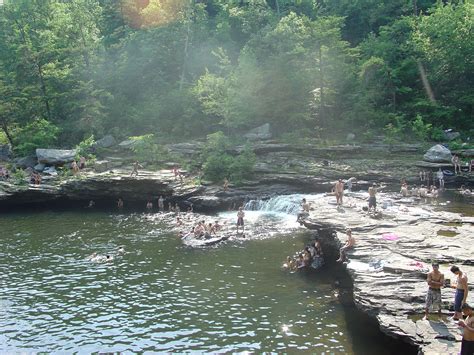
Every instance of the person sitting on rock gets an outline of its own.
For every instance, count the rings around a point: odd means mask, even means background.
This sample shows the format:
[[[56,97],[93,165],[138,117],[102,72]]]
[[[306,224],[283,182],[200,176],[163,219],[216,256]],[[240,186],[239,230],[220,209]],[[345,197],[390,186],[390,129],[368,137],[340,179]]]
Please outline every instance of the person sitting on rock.
[[[409,193],[408,190],[408,185],[405,183],[403,183],[401,187],[400,193],[403,197],[407,197]]]
[[[85,168],[86,166],[86,158],[83,156],[81,156],[79,160],[79,169],[81,169],[81,170]]]
[[[347,260],[347,258],[346,251],[352,249],[355,245],[355,239],[352,235],[352,230],[350,229],[348,229],[346,230],[347,240],[343,247],[340,248],[340,254],[339,259],[336,260],[336,262],[343,262]]]
[[[301,224],[303,220],[309,216],[310,207],[305,198],[303,198],[302,201],[301,205],[301,209],[297,216],[297,220],[295,220]]]
[[[71,169],[72,169],[74,174],[78,173],[79,172],[79,168],[76,161],[74,160],[71,164]]]
[[[223,225],[220,225],[218,220],[216,220],[213,226],[212,226],[214,234],[215,234],[219,231],[221,230],[222,226]]]

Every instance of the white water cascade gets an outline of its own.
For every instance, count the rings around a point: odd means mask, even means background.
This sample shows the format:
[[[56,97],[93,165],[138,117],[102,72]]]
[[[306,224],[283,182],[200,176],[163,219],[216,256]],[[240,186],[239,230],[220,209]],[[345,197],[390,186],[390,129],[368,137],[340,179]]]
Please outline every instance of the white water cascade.
[[[266,212],[283,213],[292,215],[296,215],[301,209],[301,201],[304,196],[297,194],[291,195],[284,195],[273,197],[268,200],[251,200],[247,202],[244,206],[244,210],[251,211],[259,211]]]

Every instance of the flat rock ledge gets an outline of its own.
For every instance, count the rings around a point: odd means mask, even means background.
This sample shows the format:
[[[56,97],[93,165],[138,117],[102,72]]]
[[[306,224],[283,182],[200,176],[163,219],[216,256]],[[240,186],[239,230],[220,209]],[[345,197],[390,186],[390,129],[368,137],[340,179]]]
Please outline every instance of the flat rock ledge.
[[[454,280],[454,275],[448,270],[452,264],[458,265],[462,271],[467,272],[471,287],[474,281],[473,234],[474,218],[448,212],[442,212],[435,201],[417,201],[406,198],[402,199],[392,194],[381,194],[377,200],[379,206],[386,205],[376,214],[369,214],[361,208],[367,205],[367,193],[348,193],[344,198],[344,206],[337,209],[334,196],[328,195],[310,200],[314,209],[304,224],[309,229],[332,229],[337,231],[337,237],[342,244],[346,241],[345,228],[351,228],[356,239],[356,248],[348,253],[349,261],[345,266],[353,281],[353,292],[355,305],[365,313],[376,319],[383,333],[418,347],[420,354],[459,354],[460,348],[461,334],[456,324],[449,319],[454,297],[454,289],[446,288],[442,289],[443,311],[441,318],[436,314],[432,314],[429,320],[423,320],[425,296],[427,291],[426,276],[432,261],[437,260],[446,279]],[[468,297],[468,303],[474,303],[474,292],[470,291]]]

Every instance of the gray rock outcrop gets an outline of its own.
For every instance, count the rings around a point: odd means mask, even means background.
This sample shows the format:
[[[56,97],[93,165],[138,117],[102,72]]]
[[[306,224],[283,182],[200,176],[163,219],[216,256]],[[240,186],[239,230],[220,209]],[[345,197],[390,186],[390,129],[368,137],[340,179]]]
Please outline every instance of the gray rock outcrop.
[[[61,165],[72,162],[75,158],[76,150],[71,150],[49,149],[42,149],[38,148],[36,151],[36,155],[39,163],[42,163],[48,165]]]
[[[439,211],[428,203],[419,204],[409,199],[398,200],[392,194],[380,194],[377,198],[379,205],[388,207],[380,209],[377,215],[365,213],[362,207],[366,206],[367,193],[348,193],[344,198],[344,205],[341,209],[335,206],[335,197],[331,195],[308,199],[317,210],[311,211],[308,219],[304,222],[307,228],[320,230],[329,229],[336,230],[341,244],[346,240],[344,229],[350,227],[356,239],[356,247],[348,253],[349,261],[346,266],[353,281],[353,295],[356,306],[365,313],[376,319],[382,331],[388,335],[419,347],[421,354],[440,354],[457,353],[459,349],[460,334],[455,323],[442,319],[448,317],[454,298],[454,290],[445,287],[442,291],[443,318],[434,315],[431,321],[421,320],[424,311],[427,288],[426,278],[432,261],[440,262],[440,270],[446,278],[454,281],[455,276],[448,270],[452,264],[458,264],[463,271],[470,275],[474,272],[472,250],[465,247],[472,244],[472,228],[474,221],[472,217],[463,217],[459,214]],[[474,300],[474,296],[469,291],[468,304]]]
[[[28,157],[19,158],[14,161],[16,167],[23,169],[29,168],[33,168],[34,166],[38,164],[38,160],[37,160],[36,156],[26,156]]]
[[[272,135],[270,129],[270,125],[271,124],[267,123],[263,125],[255,128],[249,131],[245,134],[244,133],[244,137],[250,140],[263,140],[272,138]]]
[[[113,146],[117,144],[116,140],[115,139],[112,135],[107,135],[102,138],[96,141],[94,145],[95,147],[104,148],[108,148]]]
[[[45,168],[45,164],[41,163],[38,163],[38,164],[34,166],[34,170],[38,172],[43,172],[43,171]]]
[[[10,159],[12,155],[11,146],[8,144],[3,144],[5,145],[0,145],[0,161],[2,160],[6,161],[10,160]]]
[[[452,155],[450,150],[442,145],[439,144],[432,147],[424,154],[423,159],[424,160],[429,162],[436,163],[451,162]]]

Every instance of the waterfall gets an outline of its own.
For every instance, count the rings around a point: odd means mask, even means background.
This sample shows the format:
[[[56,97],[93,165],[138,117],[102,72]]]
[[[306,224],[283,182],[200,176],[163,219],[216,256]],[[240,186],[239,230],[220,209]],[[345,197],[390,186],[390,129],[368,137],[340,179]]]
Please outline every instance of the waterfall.
[[[301,207],[301,201],[304,196],[297,194],[292,195],[284,195],[273,197],[268,200],[251,200],[247,202],[244,206],[244,210],[256,211],[273,212],[284,213],[288,214],[295,215],[300,211]]]

